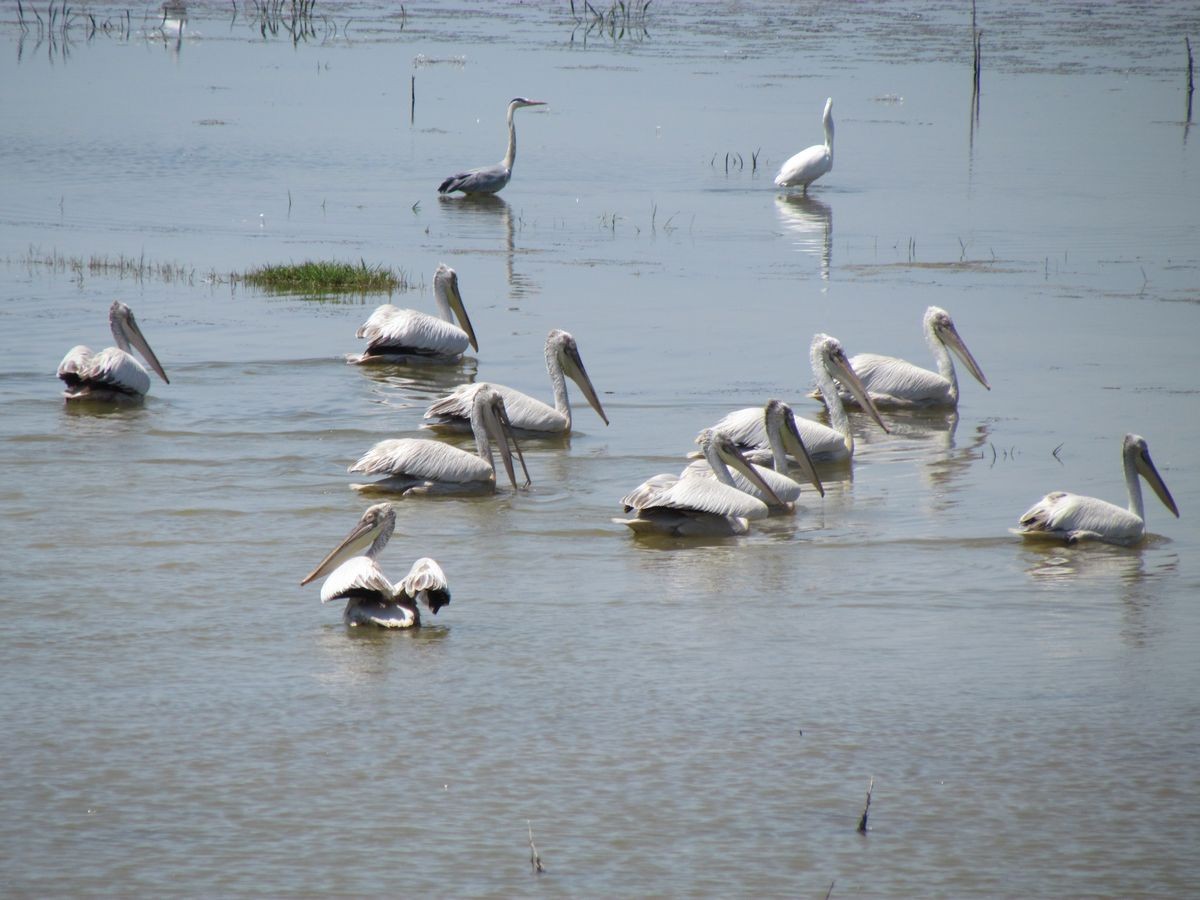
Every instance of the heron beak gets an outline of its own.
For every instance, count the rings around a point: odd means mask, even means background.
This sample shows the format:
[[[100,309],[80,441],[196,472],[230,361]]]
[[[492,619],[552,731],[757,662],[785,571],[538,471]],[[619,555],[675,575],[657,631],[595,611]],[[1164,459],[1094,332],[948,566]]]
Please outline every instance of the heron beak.
[[[948,348],[952,350],[979,383],[990,391],[990,386],[979,366],[952,324],[948,327],[941,329],[941,337]]]
[[[564,350],[564,371],[579,387],[593,409],[608,426],[609,422],[593,385],[587,373],[577,347],[571,344]]]
[[[787,506],[764,481],[753,465],[749,463],[738,449],[730,443],[717,449],[721,457],[726,463],[740,472],[759,490],[768,498],[767,504],[782,507]]]
[[[520,489],[517,483],[512,458],[512,448],[515,448],[526,479],[523,487],[529,487],[531,480],[523,456],[515,437],[502,398],[496,397],[494,401],[488,405],[484,421],[485,429],[498,448],[504,467],[514,491]]]
[[[321,562],[315,569],[301,580],[300,585],[302,586],[329,573],[335,567],[349,557],[356,555],[373,541],[379,529],[378,520],[363,518],[351,531]]]
[[[890,433],[888,428],[884,423],[875,404],[871,399],[865,387],[851,366],[843,353],[839,352],[829,356],[829,362],[833,370],[832,374],[837,381],[849,391],[863,410],[867,412],[885,433]]]
[[[169,380],[162,366],[142,333],[133,316],[132,311],[126,316],[121,319],[121,326],[129,343],[138,350],[138,351],[155,372],[161,377],[164,382],[169,384]]]
[[[1135,456],[1135,467],[1139,474],[1146,480],[1160,500],[1176,517],[1180,515],[1177,506],[1164,482],[1158,472],[1148,452],[1142,451]]]
[[[479,351],[477,339],[463,303],[459,289],[457,273],[450,269],[450,274],[446,292],[449,303],[464,332],[467,334],[470,344],[474,350]]]
[[[800,435],[793,415],[785,415],[784,420],[784,425],[781,435],[785,449],[795,460],[800,470],[822,497],[825,493],[822,482],[817,474],[813,463]]]

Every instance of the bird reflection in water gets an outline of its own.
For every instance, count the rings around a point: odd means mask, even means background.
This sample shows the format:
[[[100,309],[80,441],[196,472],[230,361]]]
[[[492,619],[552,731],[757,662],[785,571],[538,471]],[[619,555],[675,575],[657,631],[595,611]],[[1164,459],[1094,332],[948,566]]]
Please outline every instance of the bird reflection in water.
[[[454,219],[462,234],[468,239],[476,237],[484,239],[494,236],[492,222],[498,221],[504,242],[501,251],[505,254],[507,280],[510,299],[517,300],[540,293],[540,286],[527,275],[514,271],[515,249],[515,232],[518,221],[507,201],[493,194],[475,194],[462,196],[439,195],[439,208]],[[494,252],[487,248],[476,251],[487,253]]]
[[[778,213],[784,229],[795,237],[793,243],[800,253],[819,254],[821,261],[821,278],[828,282],[830,275],[832,239],[832,208],[827,204],[813,197],[786,193],[775,198]]]

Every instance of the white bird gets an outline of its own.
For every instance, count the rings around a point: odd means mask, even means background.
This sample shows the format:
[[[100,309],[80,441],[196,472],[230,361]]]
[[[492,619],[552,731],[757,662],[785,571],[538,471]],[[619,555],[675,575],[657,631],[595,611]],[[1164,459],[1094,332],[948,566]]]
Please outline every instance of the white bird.
[[[363,325],[357,330],[356,337],[368,340],[368,346],[362,354],[349,357],[350,363],[381,362],[413,362],[453,363],[460,360],[468,345],[478,351],[477,340],[462,300],[455,270],[440,263],[433,278],[435,301],[440,314],[436,316],[387,304],[377,307]],[[460,327],[453,324],[453,317],[457,317]]]
[[[800,186],[806,194],[808,185],[831,170],[833,165],[833,153],[834,125],[832,115],[832,98],[827,98],[822,118],[825,138],[824,143],[811,146],[795,154],[784,163],[776,177],[774,183],[781,187],[793,187]]]
[[[591,406],[607,425],[608,420],[580,356],[576,342],[572,335],[559,329],[552,329],[548,335],[545,346],[546,365],[553,391],[555,407],[550,406],[523,393],[502,385],[490,385],[503,396],[510,423],[516,430],[541,434],[570,434],[572,426],[572,416],[565,378],[570,377],[582,391]],[[424,414],[424,418],[433,420],[423,426],[437,432],[460,432],[465,430],[474,394],[479,390],[479,384],[465,384],[458,387],[449,395],[433,402]]]
[[[978,381],[990,391],[990,385],[959,334],[951,317],[945,310],[931,305],[924,314],[923,325],[927,343],[935,356],[938,368],[937,373],[921,368],[902,359],[870,353],[856,354],[850,362],[875,404],[884,409],[939,407],[956,407],[959,399],[959,388],[955,368],[949,351],[953,351]],[[856,401],[843,390],[842,400],[852,405]]]
[[[1151,459],[1147,443],[1142,436],[1130,433],[1125,435],[1122,450],[1123,464],[1129,501],[1127,510],[1101,499],[1064,492],[1051,492],[1021,516],[1018,528],[1013,531],[1024,536],[1051,538],[1073,543],[1080,540],[1093,539],[1120,545],[1133,545],[1145,537],[1144,508],[1139,476],[1144,477],[1164,505],[1178,518],[1180,512]]]
[[[116,345],[95,353],[83,345],[74,346],[59,364],[56,374],[67,386],[63,396],[68,400],[138,401],[142,399],[150,387],[150,377],[146,370],[130,353],[131,346],[139,351],[146,361],[165,383],[170,383],[166,374],[142,333],[130,308],[120,301],[114,301],[109,310],[109,323]]]
[[[888,430],[837,339],[821,333],[815,334],[810,349],[810,363],[818,388],[818,393],[827,403],[832,428],[804,417],[795,417],[795,424],[812,460],[818,462],[849,461],[854,451],[854,439],[849,418],[834,380],[840,381],[884,431]],[[738,409],[728,414],[714,426],[728,432],[751,459],[759,463],[766,457],[770,446],[761,411],[758,407]]]
[[[774,505],[772,499],[762,491],[739,471],[730,473],[737,488],[764,502],[774,510],[791,512],[801,493],[801,485],[786,474],[788,467],[787,456],[791,455],[800,471],[823,497],[824,488],[816,472],[804,442],[797,428],[797,421],[787,403],[772,398],[759,413],[767,439],[772,468],[750,462],[760,479],[770,487],[773,495],[782,502],[781,506]],[[689,464],[680,474],[681,478],[717,478],[717,473],[704,457]]]
[[[383,476],[382,480],[368,484],[352,484],[352,488],[361,491],[384,491],[405,494],[471,494],[492,493],[497,489],[492,446],[495,442],[513,489],[518,490],[509,443],[515,448],[526,478],[525,487],[530,483],[522,452],[511,434],[503,397],[485,383],[479,385],[473,399],[470,423],[476,442],[476,454],[430,439],[395,439],[380,441],[368,450],[348,471]]]
[[[546,101],[533,100],[517,97],[509,103],[507,112],[508,144],[506,155],[499,164],[473,169],[447,177],[439,186],[438,191],[443,194],[459,191],[465,194],[495,194],[504,188],[510,180],[516,153],[516,135],[513,115],[517,109],[531,106],[546,105]]]
[[[451,600],[445,575],[437,562],[429,557],[416,560],[405,578],[393,585],[385,577],[377,561],[394,530],[396,513],[390,503],[379,503],[368,508],[346,538],[326,556],[318,566],[300,582],[302,586],[329,573],[321,591],[321,603],[344,599],[346,603],[343,618],[348,626],[374,625],[386,628],[408,628],[421,626],[418,600],[434,614]],[[366,552],[356,555],[367,544]]]
[[[696,439],[716,478],[691,477],[683,478],[670,474],[655,475],[620,500],[626,511],[636,513],[633,519],[612,519],[616,523],[626,525],[637,534],[663,534],[675,536],[724,536],[746,534],[750,520],[764,518],[770,513],[767,504],[737,488],[728,466],[736,468],[776,506],[782,502],[762,479],[758,471],[745,459],[729,436],[709,428]]]

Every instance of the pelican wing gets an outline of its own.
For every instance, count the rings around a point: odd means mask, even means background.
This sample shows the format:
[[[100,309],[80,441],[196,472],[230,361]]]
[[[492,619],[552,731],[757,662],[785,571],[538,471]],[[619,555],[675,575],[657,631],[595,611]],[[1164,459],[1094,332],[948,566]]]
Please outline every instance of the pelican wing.
[[[770,487],[777,497],[785,503],[795,503],[801,495],[801,485],[793,479],[765,465],[754,464],[753,468],[760,478]],[[716,479],[716,476],[706,459],[698,459],[691,462],[681,473],[681,479],[697,478]],[[767,499],[760,489],[738,470],[732,468],[731,473],[738,490],[754,497],[765,503]]]
[[[713,480],[702,478],[676,479],[674,484],[647,497],[648,502],[634,509],[666,508],[689,512],[705,513],[718,516],[752,519],[765,518],[769,513],[768,507],[761,501],[737,489]]]
[[[461,328],[438,317],[414,310],[396,308],[388,303],[377,309],[358,330],[357,337],[369,340],[365,356],[392,354],[431,356],[459,356],[469,347],[469,338]]]
[[[149,375],[143,366],[127,352],[115,347],[110,347],[86,357],[76,351],[86,351],[87,347],[75,347],[59,366],[59,375],[71,388],[100,387],[136,396],[146,395],[150,387]],[[68,376],[64,377],[64,367],[68,368]]]
[[[1021,534],[1038,535],[1072,541],[1087,538],[1095,538],[1117,543],[1137,542],[1145,533],[1144,521],[1127,510],[1101,499],[1065,492],[1053,492],[1044,497],[1021,516],[1017,532]]]
[[[737,446],[745,452],[753,454],[753,462],[762,464],[771,458],[762,407],[749,407],[730,412],[712,427],[723,431],[732,437]],[[812,460],[820,462],[844,458],[849,455],[844,436],[834,429],[804,417],[792,415],[802,441]]]
[[[432,440],[406,438],[379,441],[347,470],[372,475],[399,476],[444,483],[464,483],[490,480],[494,475],[486,460],[458,448]]]
[[[385,577],[375,561],[365,556],[359,556],[350,559],[333,571],[322,585],[321,598],[322,603],[352,595],[376,595],[385,600],[391,600],[394,593],[393,586]]]
[[[498,192],[506,186],[511,177],[511,170],[501,164],[497,164],[461,172],[448,177],[439,185],[438,191],[443,194],[458,191],[468,194],[474,193],[493,194]]]
[[[83,382],[85,374],[90,367],[93,351],[85,345],[76,345],[66,355],[60,363],[57,370],[57,377],[62,380],[70,387],[80,386]]]
[[[431,558],[420,558],[414,562],[408,574],[394,586],[397,594],[403,593],[414,600],[421,598],[435,616],[439,609],[450,603],[450,593],[446,577],[439,564]]]
[[[475,395],[482,387],[489,386],[501,395],[511,426],[516,429],[530,431],[562,431],[565,426],[565,421],[560,413],[552,407],[515,389],[495,384],[478,383],[459,386],[449,395],[434,401],[425,412],[424,418],[434,420],[434,425],[453,425],[469,429],[469,419]]]
[[[851,358],[851,366],[862,382],[872,400],[878,403],[889,404],[951,402],[951,386],[949,381],[937,373],[920,367],[902,359],[870,353],[860,353]],[[847,393],[842,396],[849,406],[857,401]]]
[[[783,164],[775,179],[775,184],[781,187],[807,185],[829,171],[832,166],[832,156],[828,148],[823,143],[809,147],[796,153]]]

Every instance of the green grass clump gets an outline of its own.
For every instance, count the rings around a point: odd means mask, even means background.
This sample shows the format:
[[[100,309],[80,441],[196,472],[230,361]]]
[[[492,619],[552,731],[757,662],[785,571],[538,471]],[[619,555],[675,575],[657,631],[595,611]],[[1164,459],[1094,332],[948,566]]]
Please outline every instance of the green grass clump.
[[[398,274],[388,267],[367,265],[363,260],[356,264],[328,261],[307,261],[299,264],[271,265],[248,271],[240,277],[247,284],[269,290],[293,293],[344,293],[393,292],[409,289],[408,277],[402,272]]]

